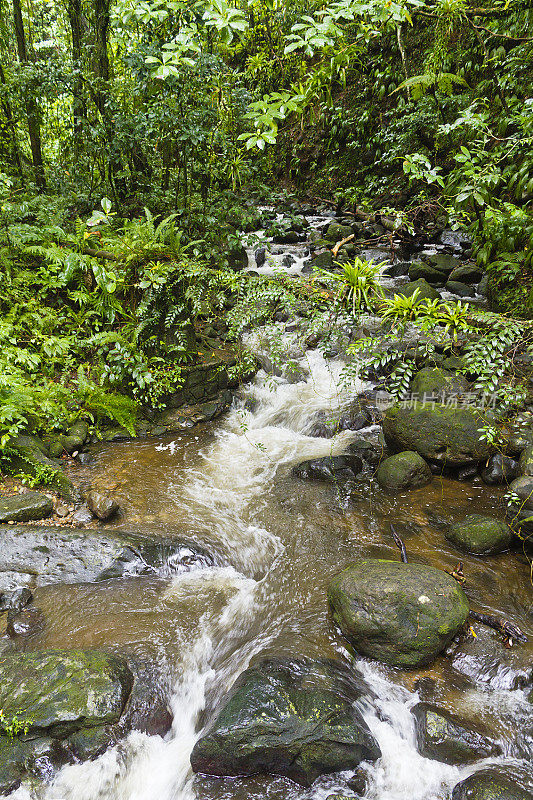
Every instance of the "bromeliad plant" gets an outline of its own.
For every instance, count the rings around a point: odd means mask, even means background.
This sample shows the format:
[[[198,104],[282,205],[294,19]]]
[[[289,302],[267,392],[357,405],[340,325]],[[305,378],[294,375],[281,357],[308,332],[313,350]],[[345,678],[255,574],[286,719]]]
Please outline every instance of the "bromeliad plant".
[[[355,316],[357,313],[373,311],[383,299],[383,291],[379,279],[380,270],[383,265],[378,265],[371,261],[366,261],[357,257],[352,261],[344,264],[335,262],[341,269],[341,273],[335,273],[328,271],[321,271],[321,275],[329,282],[336,282],[339,286],[337,297]]]

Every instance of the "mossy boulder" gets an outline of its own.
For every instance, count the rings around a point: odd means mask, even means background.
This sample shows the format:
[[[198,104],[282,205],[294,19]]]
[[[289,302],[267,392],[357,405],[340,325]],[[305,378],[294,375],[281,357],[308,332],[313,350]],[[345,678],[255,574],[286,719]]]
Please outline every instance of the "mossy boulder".
[[[463,264],[455,268],[450,274],[449,279],[452,281],[456,281],[467,284],[476,284],[483,278],[483,272],[477,265],[466,263],[468,264]]]
[[[510,777],[494,768],[489,768],[478,771],[456,785],[452,794],[452,800],[533,800],[533,794],[520,786]]]
[[[335,222],[331,222],[328,227],[325,234],[325,238],[329,241],[336,242],[340,241],[352,235],[353,231],[350,226],[344,225]]]
[[[501,752],[501,748],[490,739],[487,732],[478,727],[474,727],[455,716],[429,703],[420,702],[411,710],[415,720],[415,724],[418,750],[424,757],[449,764],[458,764],[474,762],[479,759],[497,755]]]
[[[361,761],[375,761],[382,753],[354,702],[370,690],[354,670],[348,671],[340,662],[326,661],[267,659],[248,669],[241,675],[223,700],[222,709],[192,750],[191,762],[194,772],[225,776],[264,774],[282,775],[304,786],[310,786],[319,775],[356,768]]]
[[[0,706],[8,720],[16,716],[27,725],[27,735],[50,735],[56,738],[62,738],[83,728],[91,728],[118,722],[133,685],[133,676],[125,662],[118,657],[95,650],[47,650],[38,652],[10,652],[3,654],[0,664]]]
[[[518,506],[520,510],[528,510],[530,517],[533,510],[533,476],[524,475],[515,479],[509,486],[509,490],[512,494],[517,496],[519,500]]]
[[[464,377],[442,369],[438,367],[425,367],[417,372],[412,379],[410,387],[412,394],[421,399],[432,397],[437,397],[443,395],[458,395],[466,390],[468,383]]]
[[[514,535],[506,522],[493,517],[478,515],[469,515],[465,519],[450,526],[445,535],[447,539],[460,549],[475,555],[487,555],[499,553],[509,548]]]
[[[241,244],[235,244],[229,247],[225,255],[229,269],[236,271],[240,271],[248,267],[248,255],[246,249]]]
[[[448,280],[445,285],[445,289],[451,293],[456,295],[460,297],[471,297],[474,293],[473,288],[462,282],[453,280]]]
[[[411,262],[409,269],[409,277],[412,281],[416,281],[421,278],[425,279],[430,284],[438,286],[444,286],[447,277],[446,273],[431,265],[421,260],[416,260]]]
[[[493,453],[494,447],[482,438],[482,429],[486,423],[482,414],[471,408],[455,408],[436,403],[413,402],[396,404],[385,411],[383,426],[384,435],[388,446],[397,451],[414,450],[431,462],[453,466],[463,466],[485,460]]]
[[[386,458],[380,465],[376,473],[376,479],[381,487],[390,490],[398,490],[418,487],[429,484],[432,480],[432,474],[428,465],[420,455],[413,451],[406,451]]]
[[[135,680],[125,661],[118,657],[94,650],[49,650],[38,652],[5,652],[0,661],[0,703],[7,725],[0,737],[0,790],[4,792],[12,790],[25,778],[44,770],[48,777],[51,770],[71,760],[75,750],[79,759],[92,758],[114,741],[113,726],[119,721]]]
[[[58,460],[50,458],[42,451],[41,447],[32,442],[27,444],[14,443],[10,442],[10,447],[13,447],[13,453],[5,460],[10,473],[23,473],[41,479],[43,483],[58,491],[67,500],[77,499],[78,493],[72,482],[67,477],[61,468],[61,464]],[[17,437],[20,439],[29,437]]]
[[[427,299],[432,300],[440,298],[440,293],[423,278],[419,278],[418,280],[406,283],[394,289],[394,294],[406,297],[411,297],[418,288],[418,300]]]
[[[9,496],[2,496],[0,499],[0,523],[11,522],[24,522],[46,518],[53,512],[53,503],[50,497],[38,492],[30,491],[25,493]]]
[[[459,267],[461,263],[458,259],[450,255],[442,253],[436,253],[427,257],[427,262],[436,269],[446,274],[450,274],[455,269]]]
[[[529,476],[533,476],[533,446],[527,446],[523,451],[520,456],[519,462],[520,472],[523,475]]]
[[[417,667],[430,663],[448,644],[465,623],[469,612],[468,598],[457,582],[444,571],[423,565],[375,559],[364,559],[353,564],[334,578],[328,589],[328,597],[336,624],[358,653],[398,667]]]

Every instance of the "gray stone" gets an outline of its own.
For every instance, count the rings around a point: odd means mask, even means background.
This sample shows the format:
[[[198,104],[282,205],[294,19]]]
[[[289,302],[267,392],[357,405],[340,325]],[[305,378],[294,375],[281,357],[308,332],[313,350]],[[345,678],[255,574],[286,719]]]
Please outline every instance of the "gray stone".
[[[452,795],[452,800],[533,800],[533,794],[516,783],[507,775],[502,773],[496,768],[488,768],[476,772],[455,786]]]
[[[26,522],[32,520],[37,520],[49,517],[53,510],[53,502],[50,497],[38,492],[30,491],[26,493],[9,496],[2,496],[0,499],[0,523],[11,522]]]
[[[449,277],[449,280],[469,284],[476,284],[483,278],[483,271],[474,264],[463,264],[452,271]]]
[[[412,281],[416,281],[419,279],[425,279],[429,284],[437,286],[444,286],[446,279],[446,273],[423,261],[418,260],[411,262],[409,270],[409,276]]]
[[[459,718],[429,703],[419,702],[412,710],[415,721],[418,750],[424,757],[449,764],[457,764],[470,763],[480,759],[501,754],[501,748],[494,742],[490,738],[486,731],[465,722]]]
[[[499,452],[490,457],[481,472],[482,481],[489,485],[493,485],[509,483],[520,474],[520,467],[518,462],[509,456],[504,455]]]
[[[422,278],[418,279],[394,288],[394,293],[401,296],[407,297],[411,297],[418,288],[418,300],[428,299],[431,300],[438,299],[440,296],[439,292],[426,281]]]
[[[114,516],[119,510],[119,505],[117,501],[108,495],[92,490],[87,494],[87,504],[91,512],[99,519],[103,521],[107,520]]]
[[[522,451],[519,462],[520,471],[522,475],[529,476],[533,476],[533,446],[528,446]]]
[[[474,292],[471,286],[468,286],[467,284],[457,281],[448,280],[445,285],[447,291],[460,297],[469,297],[473,296]]]

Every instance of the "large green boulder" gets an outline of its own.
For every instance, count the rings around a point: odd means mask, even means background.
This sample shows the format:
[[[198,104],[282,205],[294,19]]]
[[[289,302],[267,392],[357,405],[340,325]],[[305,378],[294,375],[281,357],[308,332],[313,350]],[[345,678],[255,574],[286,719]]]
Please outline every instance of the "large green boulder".
[[[476,264],[466,263],[455,268],[450,274],[449,279],[452,281],[456,281],[468,284],[476,284],[483,278],[483,272]]]
[[[394,293],[404,297],[411,297],[418,288],[418,300],[427,299],[432,300],[440,298],[440,293],[423,278],[419,278],[418,280],[409,282],[394,288]]]
[[[6,718],[19,717],[28,727],[27,733],[34,735],[51,735],[59,739],[79,729],[115,723],[119,720],[133,684],[133,677],[126,663],[120,658],[95,650],[47,650],[38,652],[10,652],[3,654],[0,664],[0,705]]]
[[[442,396],[459,395],[467,389],[468,384],[466,380],[463,376],[449,372],[437,367],[425,367],[417,372],[412,379],[410,387],[412,394],[417,398],[422,400]]]
[[[427,262],[440,271],[449,274],[456,268],[460,266],[461,262],[453,256],[442,253],[439,253],[426,257]]]
[[[449,643],[465,623],[469,612],[468,598],[457,582],[448,574],[438,569],[422,565],[366,558],[355,563],[335,577],[328,587],[328,596],[335,622],[357,652],[374,659],[399,667],[417,667],[430,663]]]
[[[223,707],[206,732],[196,743],[191,756],[192,769],[203,774],[229,776],[261,774],[282,775],[304,786],[310,786],[319,775],[353,769],[362,761],[375,761],[382,753],[354,702],[369,690],[365,683],[339,662],[327,661],[268,659],[246,670],[238,679],[223,702]]]
[[[432,480],[432,474],[428,465],[418,453],[411,451],[406,451],[386,458],[380,465],[376,473],[376,479],[381,487],[392,491],[397,490],[420,487],[429,484]]]
[[[438,286],[444,286],[447,278],[446,273],[433,266],[426,263],[420,260],[411,261],[409,268],[409,277],[412,281],[416,281],[421,278],[425,279],[430,284]]]
[[[482,414],[471,408],[465,407],[456,408],[437,403],[409,402],[395,404],[386,411],[383,423],[384,436],[389,447],[397,451],[414,450],[431,462],[441,463],[450,466],[462,466],[486,460],[495,449],[482,437],[482,429],[486,422]]]
[[[334,242],[342,241],[353,234],[353,230],[350,226],[344,225],[334,222],[332,222],[328,227],[325,236],[327,240]]]
[[[445,535],[447,539],[460,549],[475,555],[486,555],[499,553],[509,548],[513,538],[513,534],[508,524],[503,521],[493,517],[478,515],[469,515],[465,519],[450,526]]]
[[[509,776],[494,768],[487,768],[473,774],[455,786],[452,795],[452,800],[533,800],[533,794],[520,786]]]
[[[491,740],[486,731],[467,723],[455,716],[429,703],[420,702],[411,710],[415,720],[415,724],[418,750],[424,757],[449,764],[469,763],[484,758],[497,755],[501,752],[501,748]]]
[[[46,518],[52,513],[53,507],[53,503],[50,497],[38,492],[30,491],[25,493],[9,496],[2,496],[0,499],[0,523],[11,522],[24,522]]]

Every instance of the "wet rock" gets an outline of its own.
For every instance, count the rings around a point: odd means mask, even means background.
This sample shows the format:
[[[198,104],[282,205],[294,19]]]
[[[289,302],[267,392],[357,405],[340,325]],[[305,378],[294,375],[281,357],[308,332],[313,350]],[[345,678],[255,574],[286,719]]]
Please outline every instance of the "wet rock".
[[[372,421],[371,415],[367,407],[359,401],[354,401],[350,407],[328,417],[325,412],[320,412],[316,415],[314,423],[310,430],[309,435],[320,438],[331,438],[341,431],[350,430],[357,431],[368,426]]]
[[[314,269],[330,269],[333,265],[333,254],[329,249],[314,255],[310,266]]]
[[[461,263],[458,259],[450,255],[443,253],[438,253],[428,256],[427,259],[428,263],[436,269],[448,275],[453,272],[454,269],[460,267]]]
[[[94,580],[96,576],[113,563],[127,546],[139,547],[140,537],[116,531],[108,535],[99,531],[85,532],[64,527],[30,525],[26,527],[22,526],[1,526],[0,531],[0,592],[10,591],[25,585],[40,586],[57,583],[80,583]]]
[[[66,755],[59,742],[47,737],[39,737],[28,740],[18,737],[11,737],[0,735],[0,795],[7,795],[14,791],[26,777],[31,776],[46,778],[47,769],[53,770],[52,759],[65,763]]]
[[[447,539],[460,549],[475,555],[487,555],[499,553],[509,548],[513,538],[513,534],[508,525],[503,521],[493,517],[477,515],[469,515],[465,519],[450,526],[445,535]]]
[[[459,718],[429,703],[419,702],[412,710],[415,722],[418,750],[424,757],[449,764],[458,764],[474,762],[479,759],[497,755],[501,752],[501,748],[489,738],[487,732],[480,729],[476,729]]]
[[[526,647],[517,645],[509,649],[503,646],[501,635],[485,626],[477,623],[471,622],[476,634],[475,637],[468,632],[461,636],[460,640],[450,648],[449,656],[454,670],[467,677],[474,683],[488,686],[494,689],[511,690],[531,685],[533,681],[533,665],[531,661],[530,650]]]
[[[445,289],[451,293],[456,295],[460,297],[471,297],[474,293],[472,287],[464,283],[458,281],[448,280],[445,285]]]
[[[49,517],[53,510],[53,501],[47,496],[38,492],[31,491],[11,496],[2,496],[0,499],[0,523],[9,522],[26,522],[32,520],[37,520]]]
[[[328,225],[325,235],[326,239],[333,242],[337,242],[342,240],[352,235],[353,233],[352,228],[349,226],[340,224],[336,222],[333,222]]]
[[[160,669],[150,661],[141,661],[137,659],[131,659],[128,663],[135,677],[134,685],[129,699],[121,720],[121,728],[126,731],[137,730],[150,735],[164,736],[171,729],[173,716],[168,703],[168,699],[172,693],[172,688],[168,683],[167,676],[162,674]]]
[[[413,395],[421,399],[435,397],[459,395],[467,389],[468,383],[464,377],[444,370],[440,368],[426,367],[417,372],[412,379],[410,388]]]
[[[526,509],[529,511],[533,511],[533,476],[522,476],[511,482],[509,489],[512,494],[517,496],[520,502],[520,509]]]
[[[405,297],[411,297],[418,288],[419,291],[418,300],[427,299],[431,300],[440,298],[439,292],[426,281],[422,278],[418,279],[418,280],[409,282],[394,288],[394,294],[395,294]]]
[[[9,471],[14,472],[21,472],[38,477],[42,474],[42,467],[46,468],[49,474],[48,485],[58,491],[62,496],[68,500],[76,499],[80,495],[78,491],[64,473],[58,460],[50,458],[43,452],[44,444],[35,437],[20,436],[10,441],[10,445],[15,451],[9,458]]]
[[[471,243],[471,239],[466,233],[449,229],[445,229],[441,233],[439,238],[441,243],[458,251],[469,247]]]
[[[463,625],[469,613],[468,600],[458,583],[446,573],[432,567],[415,564],[373,559],[365,559],[357,562],[340,573],[329,585],[328,596],[335,622],[357,652],[392,665],[402,667],[417,667],[430,663],[447,646]]]
[[[528,446],[522,451],[519,462],[519,467],[521,475],[529,476],[533,476],[533,446]]]
[[[77,528],[81,528],[86,526],[90,524],[93,520],[94,516],[87,506],[85,506],[76,510],[73,514],[71,519],[73,527]]]
[[[390,490],[398,490],[418,487],[429,484],[432,480],[432,474],[429,467],[422,457],[415,452],[411,451],[406,451],[386,458],[380,465],[376,474],[376,478],[381,487]]]
[[[213,775],[249,775],[265,773],[285,776],[304,786],[310,786],[319,775],[355,768],[362,760],[373,761],[381,756],[379,747],[359,712],[353,705],[356,700],[368,691],[364,682],[341,664],[332,661],[288,660],[270,659],[248,669],[240,676],[223,702],[223,707],[207,731],[196,744],[191,755],[193,771]]]
[[[299,242],[301,238],[301,235],[297,231],[293,230],[289,230],[287,231],[278,233],[273,236],[273,242],[277,244],[295,244]]]
[[[489,485],[496,485],[510,482],[519,475],[520,471],[519,463],[514,459],[509,456],[504,455],[500,453],[496,453],[488,459],[486,466],[482,469],[481,474],[483,482]]]
[[[474,463],[461,468],[456,472],[456,476],[457,480],[462,481],[470,481],[476,478],[478,474],[478,465]]]
[[[490,283],[488,274],[484,274],[479,283],[477,287],[477,293],[484,297],[488,297],[489,293],[489,289]]]
[[[355,454],[347,454],[338,456],[331,456],[305,461],[293,468],[292,473],[295,477],[308,480],[316,480],[335,483],[348,483],[353,482],[356,476],[361,472],[363,465],[361,458]]]
[[[7,635],[11,638],[24,637],[32,636],[44,630],[45,626],[45,617],[42,610],[32,605],[19,610],[12,610],[8,611],[6,631]]]
[[[38,652],[5,652],[0,662],[0,705],[7,720],[17,716],[27,725],[27,734],[39,736],[46,735],[62,738],[82,728],[92,728],[118,722],[133,685],[133,676],[124,659],[95,650],[47,650]]]
[[[355,454],[359,456],[372,467],[377,467],[383,458],[383,448],[367,439],[361,437],[357,437],[348,444],[346,452],[349,454]]]
[[[266,258],[266,248],[262,247],[256,250],[254,255],[257,267],[261,267],[265,264]]]
[[[488,459],[495,448],[481,437],[481,430],[485,423],[483,415],[473,409],[467,408],[454,408],[436,403],[398,403],[385,411],[383,429],[387,444],[394,450],[414,450],[428,460],[450,466],[462,466]]]
[[[412,261],[409,270],[409,277],[411,281],[416,281],[419,279],[425,279],[429,284],[437,286],[444,286],[447,277],[445,272],[440,270],[435,267],[420,260]]]
[[[179,540],[171,542],[167,541],[157,542],[146,542],[126,547],[122,551],[109,567],[99,573],[95,580],[100,581],[119,578],[125,578],[149,574],[156,574],[162,577],[169,577],[196,569],[214,566],[216,562],[212,556],[200,547],[190,542]]]
[[[91,512],[99,519],[103,521],[107,520],[114,516],[119,510],[119,505],[117,501],[108,495],[92,490],[87,494],[87,504]]]
[[[456,281],[468,284],[476,284],[483,278],[483,271],[474,264],[462,264],[454,269],[448,278],[452,281]]]
[[[84,761],[91,760],[104,753],[107,749],[115,744],[117,740],[117,732],[111,727],[107,726],[90,729],[83,729],[72,734],[68,738],[65,743],[69,750],[75,757],[79,761]]]
[[[390,277],[399,277],[408,274],[411,262],[407,261],[398,261],[388,266],[383,269],[383,275]]]
[[[28,587],[20,587],[11,591],[5,591],[0,593],[0,613],[11,610],[17,612],[24,608],[31,603],[33,599],[33,595],[31,591]]]
[[[507,776],[496,769],[489,768],[478,771],[455,786],[452,795],[452,800],[533,800],[533,794],[520,786]]]

